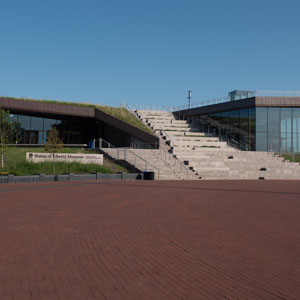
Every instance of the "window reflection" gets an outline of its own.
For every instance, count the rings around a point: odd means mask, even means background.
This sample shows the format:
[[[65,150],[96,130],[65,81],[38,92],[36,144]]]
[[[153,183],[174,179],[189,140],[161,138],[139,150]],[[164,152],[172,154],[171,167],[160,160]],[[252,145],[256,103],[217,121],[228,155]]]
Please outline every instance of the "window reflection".
[[[267,136],[267,132],[258,132],[260,131],[256,132],[256,151],[268,151]]]
[[[18,116],[18,123],[19,123],[21,128],[25,130],[30,130],[30,118],[29,116],[19,115]]]
[[[57,120],[55,119],[50,119],[44,118],[44,128],[45,132],[47,130],[51,130],[53,126],[54,127],[57,123]]]
[[[31,128],[29,129],[34,130],[43,130],[43,118],[35,117],[31,117]]]
[[[268,111],[266,107],[258,107],[260,108],[256,108],[256,131],[267,132],[268,126]]]

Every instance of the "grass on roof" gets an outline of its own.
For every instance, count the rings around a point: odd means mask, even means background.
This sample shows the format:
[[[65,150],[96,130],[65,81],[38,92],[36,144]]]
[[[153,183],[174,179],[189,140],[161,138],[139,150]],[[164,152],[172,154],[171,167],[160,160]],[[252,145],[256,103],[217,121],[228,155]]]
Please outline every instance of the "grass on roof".
[[[126,109],[124,108],[118,108],[106,106],[96,106],[98,109],[121,120],[122,120],[148,133],[153,135],[153,133],[151,129],[134,116]]]
[[[87,103],[82,103],[70,102],[51,100],[40,100],[34,99],[22,98],[4,97],[3,95],[3,98],[8,99],[24,101],[40,102],[52,104],[56,104],[74,106],[96,108],[106,113],[127,123],[143,131],[152,135],[154,135],[154,134],[151,129],[134,116],[126,109],[124,108],[120,108],[108,106],[103,106]]]

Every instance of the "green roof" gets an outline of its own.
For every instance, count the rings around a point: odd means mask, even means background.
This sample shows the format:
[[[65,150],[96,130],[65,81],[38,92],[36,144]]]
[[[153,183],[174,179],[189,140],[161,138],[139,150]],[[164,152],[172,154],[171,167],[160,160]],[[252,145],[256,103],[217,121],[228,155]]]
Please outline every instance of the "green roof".
[[[120,108],[108,106],[85,103],[69,102],[65,101],[49,100],[41,100],[25,98],[21,98],[5,97],[4,96],[1,98],[16,100],[25,101],[40,102],[53,104],[57,104],[75,106],[88,107],[92,108],[96,108],[106,113],[127,123],[139,129],[152,135],[154,135],[153,131],[147,126],[134,116],[125,108]]]

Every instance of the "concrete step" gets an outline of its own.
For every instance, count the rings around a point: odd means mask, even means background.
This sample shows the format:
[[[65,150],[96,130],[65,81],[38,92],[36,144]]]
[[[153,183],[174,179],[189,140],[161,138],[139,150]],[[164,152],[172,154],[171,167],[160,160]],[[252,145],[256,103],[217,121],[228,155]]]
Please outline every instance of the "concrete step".
[[[199,148],[208,147],[206,148],[215,147],[221,147],[223,148],[228,146],[227,143],[217,141],[209,140],[207,141],[174,141],[173,144],[173,148],[180,149],[182,148],[183,150],[186,148]]]
[[[196,142],[212,142],[210,141],[218,142],[220,141],[219,138],[213,137],[202,136],[200,137],[195,136],[191,137],[183,136],[172,136],[172,140],[174,144],[177,144],[177,142],[183,143],[183,142],[187,143],[192,144]]]
[[[158,124],[159,125],[154,125],[154,130],[157,131],[174,132],[174,133],[185,132],[189,134],[192,132],[195,132],[196,130],[197,129],[188,127],[180,126],[161,126]]]
[[[206,133],[198,132],[190,132],[186,133],[182,132],[174,132],[170,131],[169,133],[168,131],[168,135],[173,136],[177,136],[194,137],[212,137],[212,135]]]
[[[124,159],[128,162],[133,165],[137,168],[142,171],[155,171],[155,178],[158,179],[158,172],[159,174],[159,180],[182,180],[187,178],[186,171],[185,172],[179,169],[179,162],[177,162],[177,166],[170,162],[173,158],[172,155],[168,156],[171,159],[166,159],[165,152],[161,150],[153,149],[133,149],[118,148],[114,149],[101,149],[111,156],[115,158],[120,157],[117,159]],[[195,178],[192,171],[189,171],[189,178]]]
[[[218,138],[203,132],[197,132],[197,128],[192,128],[192,124],[182,120],[175,120],[172,113],[161,111],[139,111],[140,117],[150,123],[156,130],[156,132],[161,131],[162,135],[173,147],[173,153],[181,162],[188,161],[188,166],[194,169],[194,178],[202,177],[202,179],[256,179],[260,178],[271,179],[300,179],[300,165],[287,162],[281,157],[276,156],[272,153],[249,151],[240,151],[229,146],[224,142],[220,142]],[[180,171],[176,169],[177,177]],[[149,153],[145,157],[149,158]]]
[[[162,126],[177,125],[184,125],[189,124],[185,121],[180,120],[176,120],[172,118],[161,118],[157,119],[153,118],[143,118],[143,120],[147,120],[151,123],[156,124],[158,124]]]

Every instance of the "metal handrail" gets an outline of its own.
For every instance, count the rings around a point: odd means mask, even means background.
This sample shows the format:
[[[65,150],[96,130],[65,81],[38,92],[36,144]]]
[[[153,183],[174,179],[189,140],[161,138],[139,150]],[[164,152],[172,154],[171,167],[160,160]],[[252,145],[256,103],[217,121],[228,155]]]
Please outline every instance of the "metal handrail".
[[[180,173],[183,167],[185,171],[186,169],[187,175],[187,180],[189,176],[188,174],[189,170],[185,166],[178,158],[171,155],[169,151],[162,148],[162,143],[160,143],[159,151],[164,151],[165,155],[165,161],[167,161],[166,158],[168,154],[169,159],[169,161],[171,156],[173,158],[175,162],[174,163],[174,171],[176,174],[176,162],[178,162],[180,167]],[[165,131],[161,130],[159,130],[161,134],[164,133],[164,135],[168,138],[169,138],[171,144],[169,145],[172,146],[173,142],[169,136]],[[151,123],[151,125],[154,131],[157,130],[154,124]],[[149,126],[148,123],[147,126]],[[143,122],[146,124],[144,121]],[[161,155],[161,152],[160,153]]]
[[[172,159],[174,160],[174,171],[176,174],[176,164],[179,164],[180,172],[182,171],[182,167],[186,172],[187,180],[189,179],[189,170],[176,156],[172,155],[171,154],[168,150],[164,149],[163,148],[162,143],[160,149],[161,150],[163,150],[165,154],[165,161],[166,159],[167,154],[169,158],[169,162],[171,158]],[[170,141],[172,142],[171,139]]]
[[[149,166],[156,170],[157,170],[157,178],[159,181],[160,173],[160,172],[158,168],[154,166],[150,163],[132,151],[127,148],[122,148],[122,149],[124,152],[124,160],[126,160],[127,155],[127,151],[135,157],[135,166],[136,164],[137,158],[141,160],[145,163],[145,171],[147,171],[148,167]],[[102,142],[105,142],[108,146],[108,148],[116,149],[117,151],[117,159],[120,159],[120,155],[119,154],[120,148],[118,148],[114,146],[109,142],[103,139],[104,138],[99,138],[99,149],[103,149],[105,147],[102,147]]]
[[[232,138],[227,136],[228,135],[221,134],[221,128],[217,126],[214,127],[217,128],[219,133],[218,136],[215,132],[215,129],[212,130],[213,134],[215,137],[219,137],[220,140],[225,142],[232,147],[237,148],[239,150],[249,151],[248,150],[248,148],[243,145],[239,142]],[[211,127],[213,127],[209,125],[210,124],[207,124]]]
[[[171,155],[171,153],[169,151],[162,148],[162,143],[159,143],[159,147],[160,153],[161,156],[161,151],[164,151],[165,160],[167,163],[167,155],[169,159],[170,162],[170,157],[172,157],[173,158],[175,162],[174,163],[174,171],[176,174],[176,162],[178,162],[180,167],[180,173],[183,167],[187,174],[187,181],[189,177],[189,169],[185,167],[185,165],[176,157],[173,156],[175,155]],[[131,111],[131,110],[127,105],[126,108],[127,109],[136,117],[136,112]],[[156,129],[155,125],[151,123],[151,125],[154,131],[156,130]],[[164,133],[169,139],[171,144],[172,143],[173,143],[169,136],[164,132]],[[142,121],[146,126],[150,126],[143,120]],[[164,131],[160,130],[161,134]]]
[[[231,138],[229,139],[227,139],[226,142],[230,144],[234,147],[234,146],[240,150],[241,150],[241,149],[246,151],[248,150],[247,147],[243,146],[242,144],[235,140]]]
[[[147,110],[162,111],[166,111],[170,112],[172,108],[173,107],[167,106],[154,105],[150,105],[132,104],[128,104],[122,103],[122,107],[132,111],[137,110]]]
[[[171,139],[169,135],[168,135],[166,131],[162,130],[161,129],[161,134],[163,134],[168,138],[170,142],[170,146],[173,146],[174,144],[174,143]]]
[[[159,147],[159,143],[155,142],[157,143],[132,143],[130,144],[130,148],[135,149],[158,149]]]
[[[193,102],[189,104],[180,105],[176,106],[164,106],[142,105],[131,105],[123,103],[123,107],[134,110],[158,110],[172,112],[194,108],[227,102],[240,100],[250,97],[248,96],[240,95],[233,101],[227,94],[227,96],[215,98],[216,99],[202,100],[197,102]],[[281,97],[285,98],[292,97],[300,97],[300,91],[285,91],[259,90],[251,91],[251,96],[254,97]]]
[[[204,124],[208,126],[208,133],[212,133],[214,137],[218,137],[220,140],[221,141],[226,142],[228,145],[237,149],[240,150],[248,151],[248,148],[237,141],[231,137],[228,137],[227,134],[225,135],[221,133],[222,131],[222,127],[221,129],[220,125],[214,124],[216,125],[211,125],[211,124],[207,122],[208,123]],[[197,131],[201,131],[198,125],[198,127]],[[219,133],[217,135],[216,130],[216,128]]]

